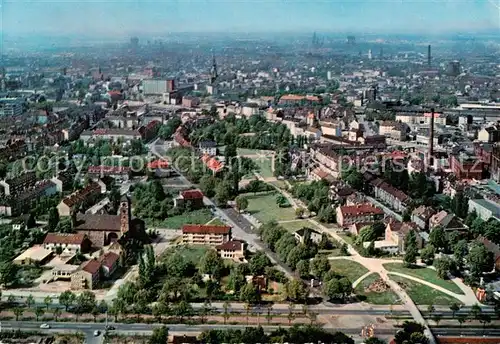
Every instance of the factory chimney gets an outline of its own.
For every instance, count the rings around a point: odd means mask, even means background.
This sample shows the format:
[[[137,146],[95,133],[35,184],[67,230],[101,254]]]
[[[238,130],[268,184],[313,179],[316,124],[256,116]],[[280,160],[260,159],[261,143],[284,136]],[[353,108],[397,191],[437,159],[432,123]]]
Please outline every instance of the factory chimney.
[[[433,166],[434,160],[433,162],[434,148],[434,121],[435,113],[434,108],[431,108],[430,130],[429,144],[428,159],[428,170]]]
[[[428,62],[428,66],[430,69],[431,65],[431,45],[428,45],[428,55],[427,53],[428,57],[427,55]]]

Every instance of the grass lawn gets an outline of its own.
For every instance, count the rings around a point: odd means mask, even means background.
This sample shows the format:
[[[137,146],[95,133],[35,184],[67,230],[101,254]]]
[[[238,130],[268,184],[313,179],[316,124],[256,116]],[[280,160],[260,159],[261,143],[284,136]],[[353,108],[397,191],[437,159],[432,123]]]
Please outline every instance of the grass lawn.
[[[352,236],[345,234],[339,234],[341,233],[337,234],[343,239],[344,239],[345,242],[351,245],[353,245],[354,240],[353,236]]]
[[[209,225],[207,224],[214,225],[225,225],[227,224],[220,219],[221,218],[216,217],[214,218],[205,224]]]
[[[432,269],[423,267],[417,267],[412,269],[404,267],[402,263],[387,263],[383,265],[388,271],[392,271],[406,274],[410,276],[418,278],[437,285],[455,293],[460,294],[464,294],[460,288],[452,281],[439,278],[436,271]]]
[[[276,203],[276,199],[279,194],[278,192],[272,192],[272,193],[256,195],[250,194],[245,195],[248,200],[249,205],[246,211],[256,217],[260,222],[265,223],[271,220],[281,221],[294,220],[295,218],[295,212],[293,207],[279,208]]]
[[[365,289],[377,280],[381,278],[378,273],[372,273],[358,284],[355,289],[355,294],[359,296],[361,300],[371,304],[383,305],[387,305],[400,304],[399,298],[390,288],[384,292],[365,291]]]
[[[196,266],[198,265],[201,259],[210,248],[208,246],[196,245],[184,245],[182,246],[178,246],[167,249],[163,254],[161,259],[164,260],[172,254],[175,253],[180,253],[185,260],[190,262]]]
[[[367,273],[368,269],[356,262],[345,259],[340,259],[336,260],[330,260],[331,269],[338,274],[346,277],[352,282],[356,281],[360,277]]]
[[[420,305],[427,305],[431,304],[436,305],[451,305],[452,303],[456,303],[461,304],[461,302],[457,299],[432,288],[414,281],[398,276],[393,275],[389,275],[392,280],[398,283],[403,286],[406,291],[415,304]]]
[[[180,229],[183,225],[188,224],[205,224],[213,219],[213,215],[209,209],[201,209],[190,212],[187,212],[183,214],[175,216],[170,217],[160,221],[147,219],[146,223],[148,227],[156,227],[174,229]]]
[[[252,159],[254,162],[259,168],[258,173],[264,178],[270,178],[274,176],[273,172],[271,168],[271,157],[267,157],[269,158],[262,159],[258,158],[254,159]]]
[[[286,229],[290,232],[294,232],[305,227],[306,227],[317,230],[317,227],[313,224],[306,220],[298,220],[292,222],[280,223],[280,227],[281,226]]]
[[[242,155],[263,155],[268,153],[272,153],[272,151],[268,151],[257,149],[251,149],[241,148],[237,148],[237,154],[241,156]]]

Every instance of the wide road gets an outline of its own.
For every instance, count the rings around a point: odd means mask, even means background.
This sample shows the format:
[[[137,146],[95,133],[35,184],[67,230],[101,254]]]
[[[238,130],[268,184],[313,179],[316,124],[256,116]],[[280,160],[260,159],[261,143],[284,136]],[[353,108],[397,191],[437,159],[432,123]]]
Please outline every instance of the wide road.
[[[82,332],[89,335],[96,330],[104,332],[105,328],[105,324],[101,323],[55,322],[47,322],[50,326],[50,330],[40,330],[40,322],[26,321],[28,322],[2,321],[2,329],[14,330],[18,329],[23,330],[38,330],[49,333],[72,332]],[[500,329],[487,329],[486,331],[481,328],[433,328],[433,332],[439,336],[473,336],[498,337],[500,343]],[[200,333],[206,330],[213,329],[223,329],[227,328],[234,329],[243,329],[248,326],[242,325],[232,325],[214,324],[196,325],[174,324],[168,324],[170,332],[187,333]],[[127,334],[131,334],[135,333],[148,335],[152,333],[153,329],[162,326],[162,324],[150,324],[134,323],[135,324],[109,323],[116,329],[111,332]],[[339,331],[351,335],[360,335],[360,328],[336,328],[329,331]],[[376,330],[378,335],[393,335],[397,329],[384,329],[380,328]],[[266,326],[264,320],[262,326],[266,332],[270,332],[279,328],[278,326]],[[287,326],[279,326],[286,329]]]

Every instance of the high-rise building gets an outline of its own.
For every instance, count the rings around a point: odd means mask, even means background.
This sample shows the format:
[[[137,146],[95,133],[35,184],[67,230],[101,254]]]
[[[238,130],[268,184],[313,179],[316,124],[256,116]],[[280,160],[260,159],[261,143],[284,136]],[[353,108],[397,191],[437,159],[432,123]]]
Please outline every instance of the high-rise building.
[[[461,72],[460,62],[456,60],[448,63],[447,70],[447,74],[450,76],[459,76]]]
[[[139,47],[139,39],[136,37],[132,37],[130,40],[131,49],[134,51],[137,51]]]
[[[213,85],[218,77],[217,65],[216,63],[215,56],[213,56],[213,58],[211,70],[210,75],[211,73],[210,83]]]
[[[428,67],[431,67],[431,45],[428,45],[428,50],[427,57],[428,63]]]
[[[368,51],[368,59],[371,60],[372,58],[372,51],[370,48]]]
[[[146,79],[148,80],[143,80],[142,84],[143,88],[143,93],[147,95],[149,94],[152,95],[159,95],[173,91],[169,87],[175,86],[172,80]]]
[[[332,77],[332,72],[331,71],[327,71],[327,80],[332,80],[333,76]]]
[[[353,45],[356,43],[355,36],[350,35],[352,36],[347,36],[347,43]]]

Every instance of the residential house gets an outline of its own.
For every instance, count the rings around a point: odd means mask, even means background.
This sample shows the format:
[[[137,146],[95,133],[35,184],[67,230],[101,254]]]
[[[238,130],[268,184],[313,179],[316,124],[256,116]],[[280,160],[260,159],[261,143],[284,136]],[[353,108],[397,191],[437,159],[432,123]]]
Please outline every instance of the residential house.
[[[201,153],[205,155],[214,156],[217,154],[217,145],[215,141],[200,141],[198,147]]]
[[[337,223],[342,227],[347,227],[354,223],[359,222],[374,222],[383,219],[384,215],[383,210],[372,205],[368,203],[364,204],[360,204],[352,206],[339,206],[336,211],[337,217]]]
[[[70,216],[74,212],[78,210],[81,206],[86,207],[93,205],[97,198],[101,193],[105,192],[106,188],[105,184],[100,181],[98,182],[91,182],[84,188],[75,192],[61,200],[57,207],[58,212],[60,217],[66,216]]]
[[[436,213],[434,209],[433,208],[422,205],[417,208],[413,210],[411,217],[411,221],[415,223],[419,228],[423,230],[427,230],[429,227],[429,222],[431,217]]]
[[[394,121],[388,121],[380,121],[379,124],[379,135],[383,135],[387,137],[390,137],[392,129],[393,130],[397,125],[398,127],[398,122]]]
[[[461,222],[459,218],[453,214],[449,213],[443,210],[430,217],[429,226],[430,230],[437,227],[442,227],[446,231],[464,231],[468,228]]]
[[[396,221],[391,219],[387,224],[385,232],[385,241],[392,242],[397,245],[399,253],[404,254],[405,252],[405,239],[407,235],[410,231],[414,231],[416,236],[417,242],[417,246],[420,250],[422,248],[424,243],[423,238],[419,234],[418,227],[415,223],[411,222],[402,222]]]
[[[346,204],[344,205],[350,206],[354,206],[358,204],[366,203],[366,196],[363,194],[359,192],[356,192],[346,197]]]
[[[294,236],[297,241],[302,244],[304,244],[306,240],[306,237],[309,236],[309,238],[313,243],[317,244],[321,241],[322,237],[321,233],[313,229],[304,227],[294,232]]]
[[[45,238],[43,242],[43,247],[48,250],[57,251],[59,247],[61,252],[73,254],[78,253],[83,253],[88,252],[92,245],[91,241],[88,238],[85,234],[81,234],[53,233],[48,233]]]
[[[108,251],[101,256],[98,259],[101,265],[102,270],[104,277],[109,278],[116,270],[118,266],[119,262],[120,255],[112,251]]]
[[[494,260],[494,267],[496,271],[500,271],[500,246],[481,236],[479,237],[478,237],[477,241],[481,243],[485,246],[487,250],[493,254]]]
[[[192,209],[198,209],[203,207],[204,205],[203,201],[204,197],[203,193],[199,190],[184,190],[186,191],[181,191],[178,196],[174,199],[174,206],[177,207],[181,207],[189,205]]]
[[[231,240],[215,247],[217,251],[221,258],[226,259],[231,259],[237,262],[241,262],[245,260],[244,243],[237,240]]]
[[[478,141],[489,143],[492,143],[500,141],[500,130],[498,127],[494,126],[489,126],[491,127],[486,127],[478,131]]]
[[[209,225],[185,225],[182,227],[183,241],[184,244],[198,244],[203,245],[216,246],[224,244],[232,239],[231,227],[227,226]]]
[[[409,196],[400,190],[380,179],[377,179],[371,182],[375,196],[379,200],[386,204],[390,207],[396,211],[401,213],[405,211],[410,200]]]
[[[202,161],[208,169],[210,169],[214,175],[219,172],[224,168],[224,163],[220,162],[218,159],[207,154],[206,154],[201,157]]]
[[[98,260],[90,260],[81,264],[80,268],[71,276],[71,281],[70,286],[72,290],[76,290],[89,289],[91,290],[95,288],[100,280],[101,264]]]

